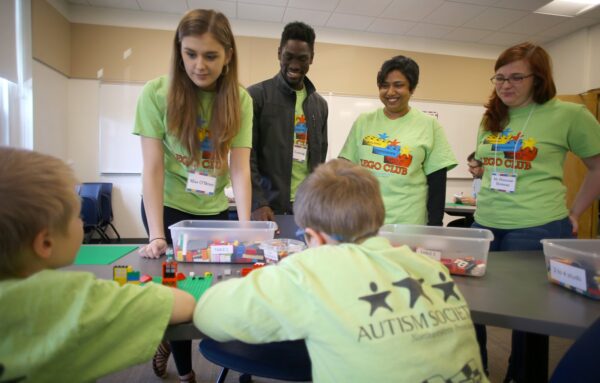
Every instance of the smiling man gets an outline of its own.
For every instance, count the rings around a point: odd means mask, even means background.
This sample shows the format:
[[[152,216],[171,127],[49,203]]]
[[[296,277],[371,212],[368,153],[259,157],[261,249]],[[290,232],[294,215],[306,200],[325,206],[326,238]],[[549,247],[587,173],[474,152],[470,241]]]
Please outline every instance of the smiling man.
[[[275,77],[251,86],[247,89],[253,99],[254,107],[253,132],[253,146],[251,158],[253,220],[274,220],[274,214],[293,214],[293,204],[298,186],[317,165],[325,161],[328,146],[327,133],[327,124],[328,110],[326,101],[317,93],[314,85],[306,76],[314,57],[315,32],[311,27],[301,22],[293,22],[286,25],[283,31],[278,51],[280,71]]]

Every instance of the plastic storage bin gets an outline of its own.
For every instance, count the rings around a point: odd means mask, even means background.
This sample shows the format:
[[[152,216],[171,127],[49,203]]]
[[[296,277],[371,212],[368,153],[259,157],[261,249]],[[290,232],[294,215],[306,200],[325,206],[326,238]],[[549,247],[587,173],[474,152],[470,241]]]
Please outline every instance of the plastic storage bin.
[[[386,224],[380,230],[380,235],[389,239],[393,246],[407,245],[414,251],[439,261],[448,267],[451,274],[459,275],[480,276],[485,275],[490,242],[494,239],[492,232],[486,229],[456,228],[399,224]]]
[[[548,279],[552,282],[592,298],[596,299],[600,299],[600,240],[587,239],[543,239],[542,241],[546,264],[548,272]]]
[[[225,263],[248,263],[256,261],[264,261],[264,255],[259,246],[262,241],[273,239],[277,224],[273,222],[266,221],[254,222],[185,220],[170,226],[175,260],[179,262],[202,262]]]
[[[263,242],[260,246],[264,252],[265,260],[270,263],[275,263],[279,261],[289,255],[305,250],[307,247],[305,243],[301,241],[293,239],[281,238],[283,239],[275,239]]]

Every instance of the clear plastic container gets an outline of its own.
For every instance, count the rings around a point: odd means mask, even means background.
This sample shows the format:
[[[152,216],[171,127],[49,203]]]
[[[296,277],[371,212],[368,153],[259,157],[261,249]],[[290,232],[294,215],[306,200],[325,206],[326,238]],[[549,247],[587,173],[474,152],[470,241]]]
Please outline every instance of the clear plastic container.
[[[450,273],[456,275],[481,276],[485,275],[490,242],[494,239],[492,232],[486,229],[459,228],[398,224],[386,224],[380,230],[380,235],[389,239],[393,246],[407,245],[414,251],[439,261],[448,267]]]
[[[543,239],[542,241],[548,275],[548,279],[553,283],[557,284],[589,297],[596,299],[600,299],[600,240],[588,239]]]
[[[264,252],[265,260],[270,263],[276,263],[289,255],[305,250],[307,247],[305,243],[301,241],[293,239],[282,238],[280,239],[275,239],[262,242],[260,246]]]
[[[277,226],[276,222],[262,221],[241,222],[237,221],[219,221],[185,220],[170,226],[174,252],[175,260],[179,262],[202,262],[225,263],[251,263],[257,261],[264,261],[264,255],[259,246],[262,241],[273,239]]]

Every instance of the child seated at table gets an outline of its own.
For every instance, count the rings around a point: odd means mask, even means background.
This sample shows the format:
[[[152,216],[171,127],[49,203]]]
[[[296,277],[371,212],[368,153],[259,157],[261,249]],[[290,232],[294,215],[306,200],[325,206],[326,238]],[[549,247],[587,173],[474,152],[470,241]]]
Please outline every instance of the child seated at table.
[[[415,253],[405,246],[393,248],[387,239],[376,236],[384,220],[384,207],[377,179],[366,170],[345,160],[332,160],[316,169],[300,186],[295,199],[295,221],[304,231],[309,249],[289,256],[276,265],[252,271],[247,277],[219,283],[204,294],[195,308],[194,323],[203,333],[219,341],[238,340],[248,343],[260,343],[304,339],[311,359],[314,382],[444,382],[449,381],[486,382],[468,306],[445,267],[440,263]]]
[[[73,263],[83,238],[82,222],[80,218],[80,201],[76,191],[76,180],[71,169],[62,161],[54,157],[22,149],[0,147],[0,308],[0,381],[56,382],[61,381],[92,381],[103,375],[150,360],[162,338],[167,324],[191,321],[195,302],[189,293],[155,284],[147,286],[127,285],[121,287],[114,281],[96,279],[92,273],[55,270]]]

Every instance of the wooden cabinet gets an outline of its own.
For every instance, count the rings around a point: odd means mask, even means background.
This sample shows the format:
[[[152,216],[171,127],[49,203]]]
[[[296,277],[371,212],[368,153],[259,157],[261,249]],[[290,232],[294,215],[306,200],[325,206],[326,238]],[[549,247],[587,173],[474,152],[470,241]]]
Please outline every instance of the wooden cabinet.
[[[579,189],[587,172],[587,168],[579,158],[569,152],[564,165],[564,183],[567,188],[567,193],[566,198],[568,207],[571,207]],[[598,235],[598,200],[596,200],[591,207],[586,210],[581,216],[579,222],[579,229],[578,238],[596,238]],[[562,95],[557,98],[566,101],[584,104],[597,119],[599,118],[600,106],[599,102],[600,94],[600,89],[596,89],[577,95]]]

